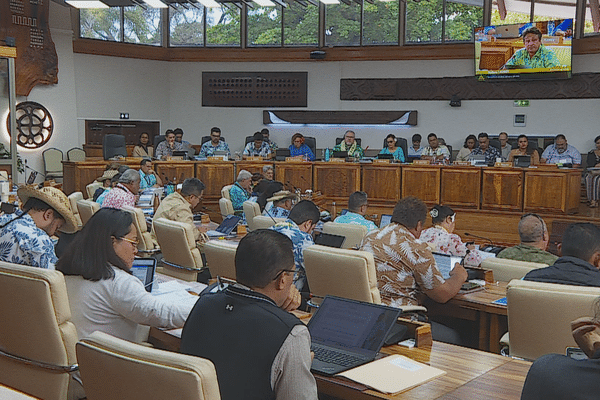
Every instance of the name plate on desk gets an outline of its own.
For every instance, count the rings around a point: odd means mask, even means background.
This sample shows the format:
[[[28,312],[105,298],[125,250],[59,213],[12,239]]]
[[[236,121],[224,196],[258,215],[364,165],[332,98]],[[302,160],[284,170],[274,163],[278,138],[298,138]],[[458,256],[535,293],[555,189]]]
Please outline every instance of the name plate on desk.
[[[430,164],[430,160],[426,160],[418,159],[413,161],[413,164],[422,165],[428,165]]]
[[[209,156],[207,157],[207,161],[219,162],[226,161],[227,161],[227,156],[225,155],[221,156]]]
[[[346,162],[345,158],[330,158],[329,162],[332,163],[344,163]]]
[[[509,167],[509,168],[513,166],[511,162],[496,162],[495,165],[495,167]]]
[[[458,166],[468,166],[472,164],[468,161],[455,161],[454,160],[453,165]]]
[[[295,163],[303,162],[305,161],[303,157],[301,156],[297,156],[293,157],[287,157],[285,158],[285,162],[290,162]]]
[[[247,156],[245,160],[248,161],[263,161],[263,158],[259,156]]]
[[[388,159],[374,159],[372,160],[374,164],[387,164],[391,163],[392,160]]]

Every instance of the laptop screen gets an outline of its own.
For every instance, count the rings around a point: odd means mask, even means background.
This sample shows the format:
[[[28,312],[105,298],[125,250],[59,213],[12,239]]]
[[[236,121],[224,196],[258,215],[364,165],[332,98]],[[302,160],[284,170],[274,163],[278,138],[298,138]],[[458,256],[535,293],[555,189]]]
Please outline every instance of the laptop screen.
[[[392,215],[384,214],[382,214],[380,222],[379,228],[382,228],[391,223],[391,221]]]
[[[145,287],[146,291],[151,292],[155,274],[156,263],[156,259],[150,258],[135,258],[131,270],[132,274],[136,277],[141,280]]]
[[[330,296],[327,296],[309,322],[308,326],[313,343],[345,350],[352,350],[364,355],[372,355],[379,351],[389,331],[399,316],[401,309]]]
[[[232,215],[228,215],[223,221],[216,230],[227,235],[230,234],[237,225],[241,219],[239,216]]]
[[[461,263],[464,257],[459,257],[451,256],[444,254],[434,252],[433,254],[437,266],[444,279],[450,279],[450,272],[454,267],[455,263]]]
[[[345,236],[325,233],[321,233],[316,235],[314,239],[315,244],[331,247],[337,248],[341,248],[346,238]]]

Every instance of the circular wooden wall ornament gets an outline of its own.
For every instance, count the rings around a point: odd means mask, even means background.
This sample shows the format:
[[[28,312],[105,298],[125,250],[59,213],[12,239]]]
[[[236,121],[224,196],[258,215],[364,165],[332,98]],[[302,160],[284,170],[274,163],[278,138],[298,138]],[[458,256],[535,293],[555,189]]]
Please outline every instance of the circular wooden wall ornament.
[[[16,111],[17,144],[22,147],[30,149],[35,149],[44,146],[50,139],[52,135],[54,126],[53,120],[49,111],[42,105],[38,103],[29,101],[17,103]],[[10,129],[9,122],[11,117],[9,113],[7,120],[7,129],[10,134]]]

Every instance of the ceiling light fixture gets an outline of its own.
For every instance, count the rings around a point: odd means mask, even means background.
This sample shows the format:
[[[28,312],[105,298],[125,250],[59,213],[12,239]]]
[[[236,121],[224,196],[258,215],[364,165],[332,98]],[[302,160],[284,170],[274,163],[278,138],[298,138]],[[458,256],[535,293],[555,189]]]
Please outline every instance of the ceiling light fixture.
[[[275,3],[270,0],[252,0],[260,6],[263,7],[270,7],[275,6]]]
[[[167,8],[168,6],[166,4],[159,0],[143,0],[146,4],[153,8]]]
[[[198,0],[201,4],[208,8],[220,8],[221,6],[221,4],[220,4],[214,0]]]
[[[341,2],[338,0],[319,0],[324,4],[338,4]]]
[[[109,6],[98,0],[66,0],[65,2],[75,8],[81,9],[102,8],[109,8]]]

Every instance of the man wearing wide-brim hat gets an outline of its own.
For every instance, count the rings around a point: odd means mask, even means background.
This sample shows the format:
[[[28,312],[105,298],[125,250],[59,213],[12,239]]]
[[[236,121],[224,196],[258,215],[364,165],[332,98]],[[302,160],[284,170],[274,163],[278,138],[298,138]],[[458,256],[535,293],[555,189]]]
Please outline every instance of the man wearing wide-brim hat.
[[[291,210],[293,206],[299,199],[298,195],[289,191],[279,191],[274,193],[272,197],[266,200],[269,202],[273,202],[273,207],[269,210],[265,209],[262,215],[269,216],[276,218],[288,218]]]
[[[49,269],[54,269],[57,259],[54,248],[54,244],[50,237],[58,230],[67,233],[71,233],[77,231],[77,221],[72,211],[67,196],[61,191],[52,187],[45,187],[39,190],[29,186],[23,186],[16,192],[23,205],[22,210],[18,210],[13,214],[0,215],[0,260],[13,263]]]

